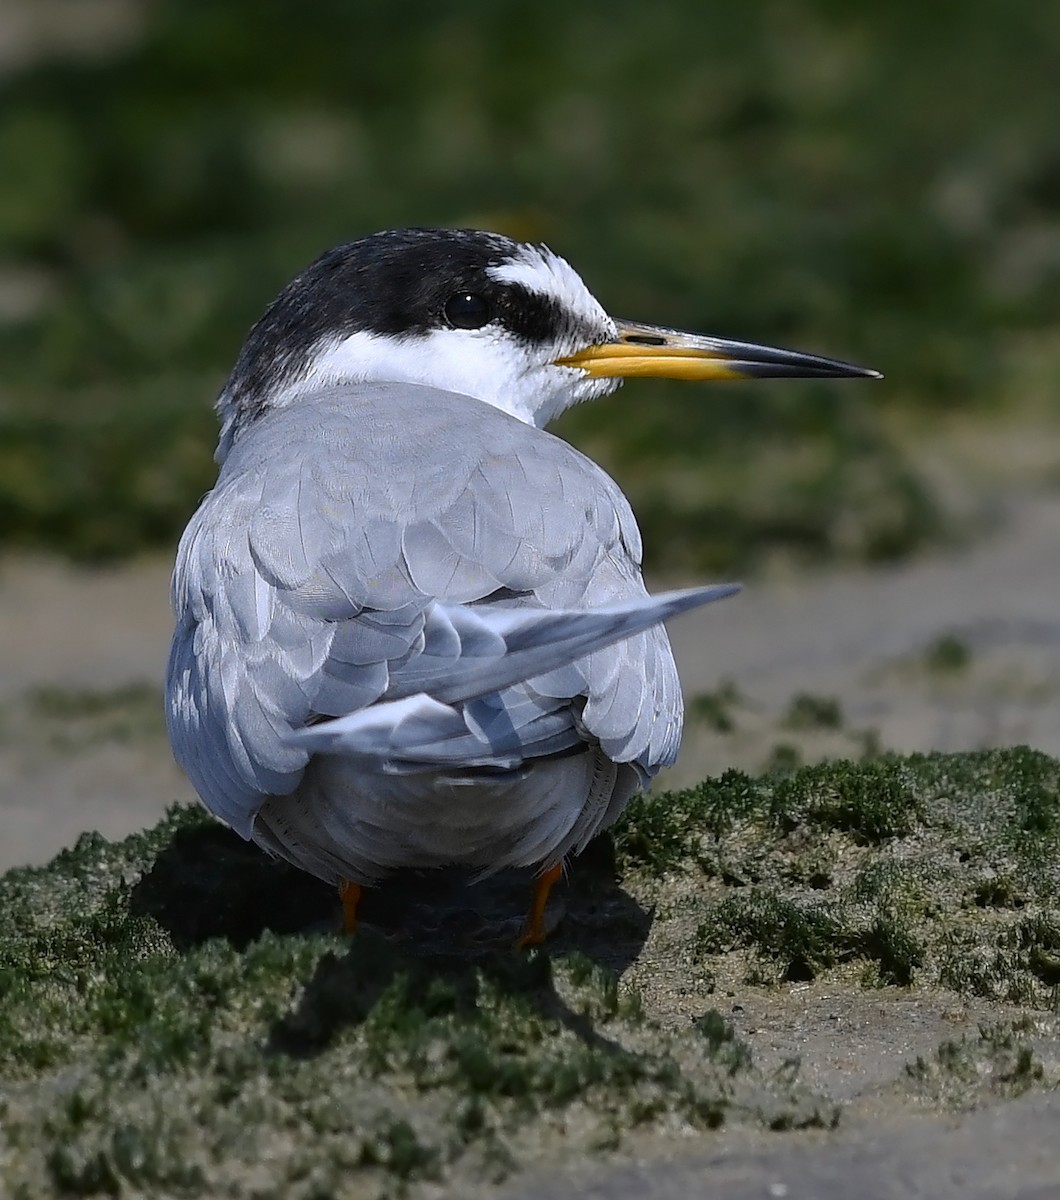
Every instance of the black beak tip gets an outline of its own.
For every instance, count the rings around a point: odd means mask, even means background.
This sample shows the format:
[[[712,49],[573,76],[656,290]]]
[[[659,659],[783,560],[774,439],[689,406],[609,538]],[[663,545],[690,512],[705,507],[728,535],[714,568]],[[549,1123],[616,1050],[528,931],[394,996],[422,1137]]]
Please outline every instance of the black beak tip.
[[[805,356],[803,361],[807,367],[806,377],[835,378],[883,379],[883,374],[877,370],[860,366],[841,360],[818,357]]]

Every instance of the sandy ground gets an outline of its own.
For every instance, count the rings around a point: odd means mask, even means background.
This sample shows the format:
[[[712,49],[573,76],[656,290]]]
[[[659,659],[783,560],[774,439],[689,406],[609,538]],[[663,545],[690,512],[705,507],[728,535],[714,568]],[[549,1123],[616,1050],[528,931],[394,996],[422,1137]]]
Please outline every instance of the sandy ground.
[[[1054,1200],[1060,1193],[1060,1161],[1055,1142],[1060,1115],[1060,1097],[1053,1095],[1030,1097],[972,1114],[963,1120],[899,1121],[889,1128],[819,1139],[775,1134],[767,1143],[716,1150],[696,1149],[661,1160],[649,1157],[633,1165],[574,1173],[563,1179],[543,1175],[523,1181],[504,1193],[505,1200],[678,1200],[699,1196],[739,1200],[894,1200]]]
[[[762,761],[764,732],[772,722],[779,738],[802,743],[804,749],[850,754],[858,740],[874,736],[883,748],[904,752],[955,751],[1025,743],[1060,756],[1060,496],[1011,496],[1007,518],[996,533],[967,549],[881,571],[854,570],[749,585],[741,596],[673,623],[671,634],[687,697],[717,688],[719,679],[732,681],[745,700],[733,712],[738,729],[723,739],[709,736],[691,720],[682,760],[667,782],[688,783],[730,765],[754,767]],[[816,739],[784,733],[784,713],[800,692],[840,701],[843,729]],[[956,644],[967,660],[965,665],[945,666],[944,647]]]
[[[0,869],[16,864],[44,862],[85,830],[98,829],[112,839],[154,822],[173,800],[191,800],[194,795],[170,756],[161,718],[161,683],[171,624],[167,598],[168,566],[161,562],[141,563],[103,572],[79,570],[57,561],[9,560],[0,565],[0,820]],[[69,699],[76,710],[79,697],[111,697],[130,684],[142,684],[151,709],[132,737],[122,729],[79,729],[81,736],[66,737],[64,728],[85,725],[75,714],[48,717],[46,701],[50,693]]]
[[[688,783],[731,766],[758,769],[781,746],[793,744],[804,757],[860,753],[867,744],[903,751],[970,748],[1027,743],[1060,756],[1060,558],[1055,550],[1060,523],[1060,495],[1012,497],[1009,519],[999,532],[966,550],[880,572],[849,570],[750,584],[739,597],[674,621],[671,632],[687,695],[695,696],[733,682],[732,731],[721,733],[691,718],[682,760],[663,783]],[[45,861],[87,828],[117,837],[154,822],[170,803],[194,797],[169,755],[162,728],[160,690],[170,629],[167,562],[158,559],[95,572],[51,560],[7,559],[0,566],[0,867]],[[784,716],[799,693],[838,700],[843,717],[837,729],[789,730]],[[954,636],[967,654],[967,664],[946,670],[931,667],[931,647]]]

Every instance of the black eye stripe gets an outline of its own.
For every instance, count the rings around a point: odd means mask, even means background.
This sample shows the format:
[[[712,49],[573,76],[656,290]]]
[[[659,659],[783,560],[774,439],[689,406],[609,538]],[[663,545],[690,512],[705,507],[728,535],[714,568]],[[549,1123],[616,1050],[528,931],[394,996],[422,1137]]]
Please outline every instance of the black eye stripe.
[[[556,340],[564,330],[569,321],[569,317],[555,298],[532,291],[519,284],[511,284],[504,287],[499,299],[500,319],[505,327],[528,344],[546,344]]]

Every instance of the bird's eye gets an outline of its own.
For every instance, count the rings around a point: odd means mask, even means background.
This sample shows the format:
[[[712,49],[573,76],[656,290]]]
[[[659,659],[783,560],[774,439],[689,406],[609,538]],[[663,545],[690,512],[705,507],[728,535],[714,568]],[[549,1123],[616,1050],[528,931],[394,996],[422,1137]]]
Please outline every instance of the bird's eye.
[[[489,302],[481,295],[469,292],[462,292],[454,295],[447,300],[443,309],[446,320],[455,328],[469,330],[481,328],[491,321],[492,311]]]

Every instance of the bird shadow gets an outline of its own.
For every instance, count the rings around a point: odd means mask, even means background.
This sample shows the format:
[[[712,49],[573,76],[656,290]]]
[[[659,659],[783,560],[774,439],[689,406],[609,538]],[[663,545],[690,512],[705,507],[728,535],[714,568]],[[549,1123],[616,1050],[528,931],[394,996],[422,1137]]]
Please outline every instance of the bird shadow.
[[[179,828],[151,866],[132,888],[130,906],[133,914],[153,917],[169,934],[176,948],[186,951],[211,939],[223,939],[240,951],[267,931],[283,934],[297,934],[334,925],[335,892],[324,883],[268,856],[219,823],[205,822]]]
[[[440,984],[460,1014],[472,1014],[484,989],[519,997],[541,1016],[562,1023],[586,1043],[609,1049],[588,1018],[571,1010],[554,988],[553,960],[579,957],[589,960],[614,982],[637,959],[654,919],[622,886],[610,836],[599,836],[572,865],[567,879],[554,887],[545,921],[550,934],[546,947],[527,953],[511,949],[523,923],[534,879],[531,870],[506,870],[479,881],[457,870],[399,871],[364,893],[358,913],[358,930],[344,953],[325,953],[286,1014],[275,1022],[268,1041],[273,1051],[307,1057],[321,1052],[345,1029],[364,1022],[396,984],[412,995],[436,994]],[[218,937],[241,950],[267,931],[286,936],[339,930],[341,911],[335,889],[272,858],[218,824],[181,828],[132,890],[131,911],[155,918],[182,951]]]

